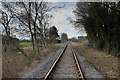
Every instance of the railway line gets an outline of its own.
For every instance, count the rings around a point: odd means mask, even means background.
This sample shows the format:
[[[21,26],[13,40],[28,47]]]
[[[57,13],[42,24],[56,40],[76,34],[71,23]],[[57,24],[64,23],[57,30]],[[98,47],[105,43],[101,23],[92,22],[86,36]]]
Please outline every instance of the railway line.
[[[85,78],[80,66],[80,64],[77,58],[75,50],[72,48],[71,43],[67,43],[62,51],[53,64],[47,73],[44,78],[44,80],[54,79],[59,78],[68,78],[66,79],[71,78],[77,79],[84,80],[85,80]]]

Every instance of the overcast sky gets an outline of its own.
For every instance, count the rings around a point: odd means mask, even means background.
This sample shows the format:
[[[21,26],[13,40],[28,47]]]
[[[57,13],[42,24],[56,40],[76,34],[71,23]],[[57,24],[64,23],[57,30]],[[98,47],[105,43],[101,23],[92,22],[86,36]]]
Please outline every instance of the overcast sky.
[[[73,2],[58,2],[53,4],[57,5],[61,5],[60,6],[65,4],[65,7],[60,9],[56,12],[54,12],[52,13],[54,17],[51,22],[52,24],[53,25],[57,27],[59,35],[60,34],[64,32],[67,33],[69,38],[73,37],[84,36],[87,34],[83,31],[79,32],[77,31],[79,30],[75,30],[74,26],[72,24],[71,25],[69,21],[67,21],[67,18],[70,17],[73,19],[75,19],[75,15],[74,15],[73,11],[75,8],[75,4],[77,3]]]
[[[54,17],[55,18],[52,18],[51,22],[51,26],[56,26],[58,30],[59,35],[61,35],[61,33],[67,33],[68,37],[69,38],[81,36],[86,36],[86,35],[85,31],[78,32],[78,30],[75,30],[74,26],[72,24],[71,25],[69,21],[67,21],[67,18],[70,17],[73,19],[75,19],[75,15],[74,15],[73,11],[75,8],[75,4],[77,3],[73,2],[54,2],[52,3],[56,6],[63,6],[65,3],[65,7],[61,8],[56,11],[53,11],[52,14]]]

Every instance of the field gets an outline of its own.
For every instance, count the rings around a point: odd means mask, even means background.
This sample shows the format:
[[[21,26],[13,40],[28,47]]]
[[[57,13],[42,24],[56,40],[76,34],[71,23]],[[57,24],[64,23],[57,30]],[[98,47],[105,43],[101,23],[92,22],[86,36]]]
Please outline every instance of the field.
[[[32,43],[30,42],[20,42],[20,46],[24,49],[32,49]]]

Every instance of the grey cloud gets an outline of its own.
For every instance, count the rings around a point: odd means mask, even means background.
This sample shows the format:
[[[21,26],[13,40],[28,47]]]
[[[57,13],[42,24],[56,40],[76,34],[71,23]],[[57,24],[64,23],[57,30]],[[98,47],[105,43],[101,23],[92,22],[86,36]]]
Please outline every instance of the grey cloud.
[[[59,34],[64,32],[67,33],[69,38],[74,37],[81,36],[85,36],[86,35],[85,31],[82,31],[78,33],[78,31],[76,31],[72,25],[73,24],[70,24],[67,20],[68,17],[75,18],[75,16],[72,12],[75,5],[75,3],[70,3],[72,2],[68,3],[63,3],[67,6],[59,10],[59,12],[54,13],[56,12],[53,13],[54,17],[52,20],[52,24],[55,25],[58,29],[59,30]]]

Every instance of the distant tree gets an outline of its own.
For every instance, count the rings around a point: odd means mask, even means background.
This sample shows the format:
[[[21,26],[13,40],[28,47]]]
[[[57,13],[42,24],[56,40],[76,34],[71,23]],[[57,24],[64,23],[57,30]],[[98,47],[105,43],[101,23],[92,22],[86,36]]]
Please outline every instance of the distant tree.
[[[76,37],[73,37],[69,39],[70,41],[74,42],[78,41]]]
[[[62,33],[61,36],[62,41],[67,41],[68,40],[68,36],[67,33]]]
[[[55,39],[59,37],[57,28],[54,26],[52,26],[49,31],[49,35],[50,41],[55,41]]]

